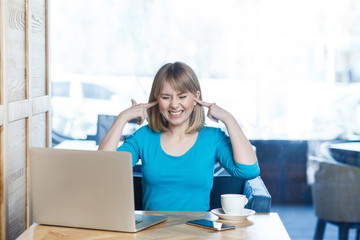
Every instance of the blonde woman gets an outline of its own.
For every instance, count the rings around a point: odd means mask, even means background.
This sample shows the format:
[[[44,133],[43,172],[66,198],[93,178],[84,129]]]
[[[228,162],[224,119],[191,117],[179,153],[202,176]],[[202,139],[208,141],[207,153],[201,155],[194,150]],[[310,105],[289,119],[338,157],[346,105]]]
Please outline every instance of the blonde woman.
[[[208,211],[213,180],[214,165],[217,161],[233,176],[245,179],[252,179],[259,175],[259,168],[256,156],[251,145],[233,116],[228,112],[215,104],[207,103],[202,100],[200,85],[195,72],[186,64],[179,62],[165,64],[157,73],[154,79],[148,103],[139,104],[132,100],[132,106],[121,112],[99,146],[99,150],[123,151],[130,152],[132,156],[133,165],[142,159],[143,189],[143,208],[147,210],[168,211]],[[135,118],[139,119],[138,124],[142,124],[143,120],[148,119],[148,125],[143,126],[130,136],[126,140],[118,149],[117,147],[124,127],[127,122]],[[204,108],[208,109],[208,116],[211,120],[223,122],[228,130],[229,136],[218,128],[204,126],[205,122]]]

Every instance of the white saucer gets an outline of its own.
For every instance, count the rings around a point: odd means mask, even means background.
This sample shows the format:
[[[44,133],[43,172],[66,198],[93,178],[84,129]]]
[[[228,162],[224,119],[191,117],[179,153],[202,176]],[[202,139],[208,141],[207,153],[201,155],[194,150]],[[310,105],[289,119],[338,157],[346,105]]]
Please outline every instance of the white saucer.
[[[225,214],[222,208],[217,208],[219,209],[215,209],[211,210],[211,214],[212,213],[216,215],[220,218],[226,220],[238,221],[247,219],[247,217],[252,215],[256,212],[254,210],[248,209],[243,209],[242,213],[240,214],[233,215]]]

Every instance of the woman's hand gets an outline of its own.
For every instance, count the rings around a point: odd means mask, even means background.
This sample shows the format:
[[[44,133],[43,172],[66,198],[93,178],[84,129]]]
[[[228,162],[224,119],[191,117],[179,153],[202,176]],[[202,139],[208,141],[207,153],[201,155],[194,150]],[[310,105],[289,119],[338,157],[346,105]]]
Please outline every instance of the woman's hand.
[[[125,110],[120,113],[107,133],[100,144],[98,150],[104,150],[115,151],[121,138],[124,127],[126,123],[133,119],[139,119],[137,124],[141,125],[147,117],[147,109],[153,107],[159,103],[156,101],[149,103],[145,103],[137,104],[135,100],[132,99],[132,106]]]
[[[127,123],[128,122],[133,119],[139,119],[137,122],[138,125],[141,125],[147,117],[147,109],[153,107],[159,103],[156,101],[149,103],[143,103],[137,104],[137,102],[133,99],[130,101],[132,102],[132,106],[124,111],[125,112],[121,113],[126,119]]]
[[[252,165],[252,164],[256,163],[257,159],[254,151],[250,143],[244,134],[241,128],[234,117],[230,113],[216,105],[215,103],[208,103],[201,100],[195,97],[195,101],[200,105],[208,108],[208,112],[207,116],[212,120],[218,122],[218,120],[222,121],[225,125],[228,131],[233,151],[233,157],[236,162],[242,164]]]
[[[214,103],[208,103],[203,101],[198,98],[195,98],[195,101],[200,105],[208,108],[208,111],[207,116],[213,121],[218,122],[219,120],[223,122],[224,122],[232,116],[230,113],[218,106]]]

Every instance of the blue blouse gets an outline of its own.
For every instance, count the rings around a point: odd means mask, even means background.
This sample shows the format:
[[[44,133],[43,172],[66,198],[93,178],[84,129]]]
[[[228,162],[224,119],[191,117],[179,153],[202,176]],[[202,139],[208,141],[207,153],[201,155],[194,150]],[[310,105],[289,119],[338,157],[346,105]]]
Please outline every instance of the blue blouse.
[[[259,175],[259,169],[258,162],[252,165],[247,165],[236,163],[233,158],[233,154],[230,139],[225,133],[218,128],[208,127],[203,127],[199,132],[196,142],[186,153],[181,156],[171,156],[164,152],[161,146],[160,141],[161,132],[154,132],[146,125],[139,129],[126,140],[117,150],[131,153],[134,167],[140,158],[142,163],[143,199],[143,207],[145,210],[162,211],[209,211],[210,195],[213,183],[214,165],[217,161],[233,176],[245,179],[252,179]]]

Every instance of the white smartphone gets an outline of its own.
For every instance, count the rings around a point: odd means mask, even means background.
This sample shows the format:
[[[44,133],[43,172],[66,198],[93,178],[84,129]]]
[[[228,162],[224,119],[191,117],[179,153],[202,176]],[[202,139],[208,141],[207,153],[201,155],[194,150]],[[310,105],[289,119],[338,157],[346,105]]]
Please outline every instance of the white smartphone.
[[[226,224],[219,222],[212,221],[207,219],[199,219],[195,220],[185,222],[187,223],[187,224],[200,227],[217,231],[227,230],[231,229],[235,229],[235,226]]]

